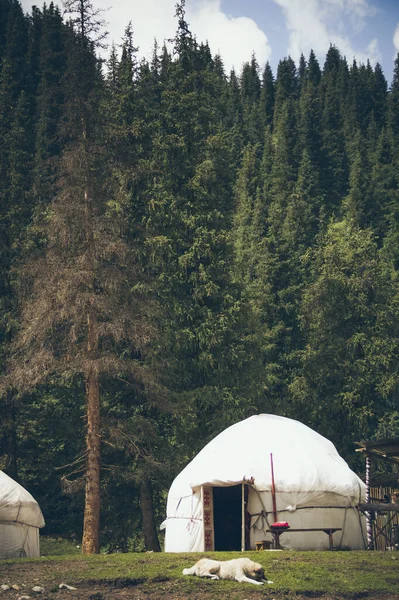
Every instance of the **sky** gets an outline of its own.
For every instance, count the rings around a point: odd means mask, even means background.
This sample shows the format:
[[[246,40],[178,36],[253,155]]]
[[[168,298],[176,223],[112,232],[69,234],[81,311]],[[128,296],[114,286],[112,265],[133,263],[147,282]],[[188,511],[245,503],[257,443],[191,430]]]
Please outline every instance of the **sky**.
[[[363,64],[369,59],[373,66],[379,62],[389,83],[392,79],[393,63],[399,49],[399,0],[186,0],[186,20],[198,41],[208,41],[213,54],[219,53],[222,57],[227,74],[232,67],[239,73],[243,63],[249,61],[254,53],[261,69],[268,60],[275,74],[279,60],[290,55],[297,63],[302,52],[307,59],[312,48],[322,67],[329,45],[334,43],[351,64],[354,59]],[[105,10],[103,17],[107,21],[108,43],[120,44],[126,26],[131,21],[134,33],[135,45],[139,47],[139,55],[150,59],[155,39],[162,45],[163,41],[174,37],[177,24],[175,13],[176,0],[93,0],[94,5]],[[33,0],[22,0],[24,11],[30,12]]]

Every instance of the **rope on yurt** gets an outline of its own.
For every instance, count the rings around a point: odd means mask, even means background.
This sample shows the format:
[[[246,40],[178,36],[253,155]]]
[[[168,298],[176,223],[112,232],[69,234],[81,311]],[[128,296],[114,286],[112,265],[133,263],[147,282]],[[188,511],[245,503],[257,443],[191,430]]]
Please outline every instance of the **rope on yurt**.
[[[345,533],[345,529],[347,517],[347,506],[345,506],[344,509],[344,517],[342,525],[342,529],[340,543],[339,541],[338,548],[340,549],[342,545],[343,539]]]
[[[29,526],[26,525],[26,531],[25,538],[24,538],[20,554],[20,558],[26,557],[27,555],[26,551],[25,550],[25,546],[29,531]]]
[[[250,528],[255,528],[256,524],[258,523],[259,519],[262,519],[262,529],[265,534],[266,532],[263,521],[263,519],[265,519],[267,524],[267,526],[270,530],[271,527],[267,517],[268,513],[269,514],[267,510],[266,509],[261,496],[258,490],[253,486],[251,486],[252,488],[256,493],[261,504],[263,510],[259,513],[250,514],[251,519],[256,516],[258,517],[254,523],[250,525]]]
[[[18,518],[21,510],[22,504],[21,500],[19,503],[17,515],[15,519],[15,522],[18,522]]]

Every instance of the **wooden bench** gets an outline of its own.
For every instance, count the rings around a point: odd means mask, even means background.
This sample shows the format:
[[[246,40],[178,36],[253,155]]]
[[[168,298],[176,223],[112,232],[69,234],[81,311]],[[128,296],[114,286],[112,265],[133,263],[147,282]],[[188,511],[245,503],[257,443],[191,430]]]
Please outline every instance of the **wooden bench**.
[[[333,533],[337,531],[342,531],[342,528],[305,528],[301,529],[287,528],[278,528],[278,527],[265,530],[273,535],[275,549],[281,549],[279,536],[285,532],[315,532],[322,531],[328,535],[329,539],[329,549],[333,551]]]

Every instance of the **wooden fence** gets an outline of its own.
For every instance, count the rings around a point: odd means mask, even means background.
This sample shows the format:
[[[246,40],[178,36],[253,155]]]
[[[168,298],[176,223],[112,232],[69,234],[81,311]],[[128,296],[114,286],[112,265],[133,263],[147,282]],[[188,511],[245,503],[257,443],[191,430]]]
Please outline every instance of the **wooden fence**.
[[[393,528],[394,525],[399,525],[399,512],[385,512],[374,512],[373,527],[374,550],[389,550],[394,549]],[[382,502],[389,498],[392,502],[395,495],[399,496],[399,489],[390,487],[370,487],[370,502]]]

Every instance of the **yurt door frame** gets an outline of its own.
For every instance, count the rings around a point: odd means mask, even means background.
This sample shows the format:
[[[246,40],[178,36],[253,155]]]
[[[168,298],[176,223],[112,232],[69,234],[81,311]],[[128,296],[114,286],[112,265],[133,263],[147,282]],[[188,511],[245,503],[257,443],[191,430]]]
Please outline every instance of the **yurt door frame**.
[[[215,551],[215,525],[214,521],[215,517],[213,493],[213,486],[201,486],[201,495],[203,515],[203,551]],[[247,523],[247,516],[248,496],[249,492],[248,487],[244,482],[241,485],[241,551],[245,551],[246,548],[249,549],[249,527]]]
[[[214,551],[215,547],[214,540],[214,521],[213,498],[213,488],[210,486],[201,486],[201,495],[203,514],[203,534],[204,546],[203,551]]]

